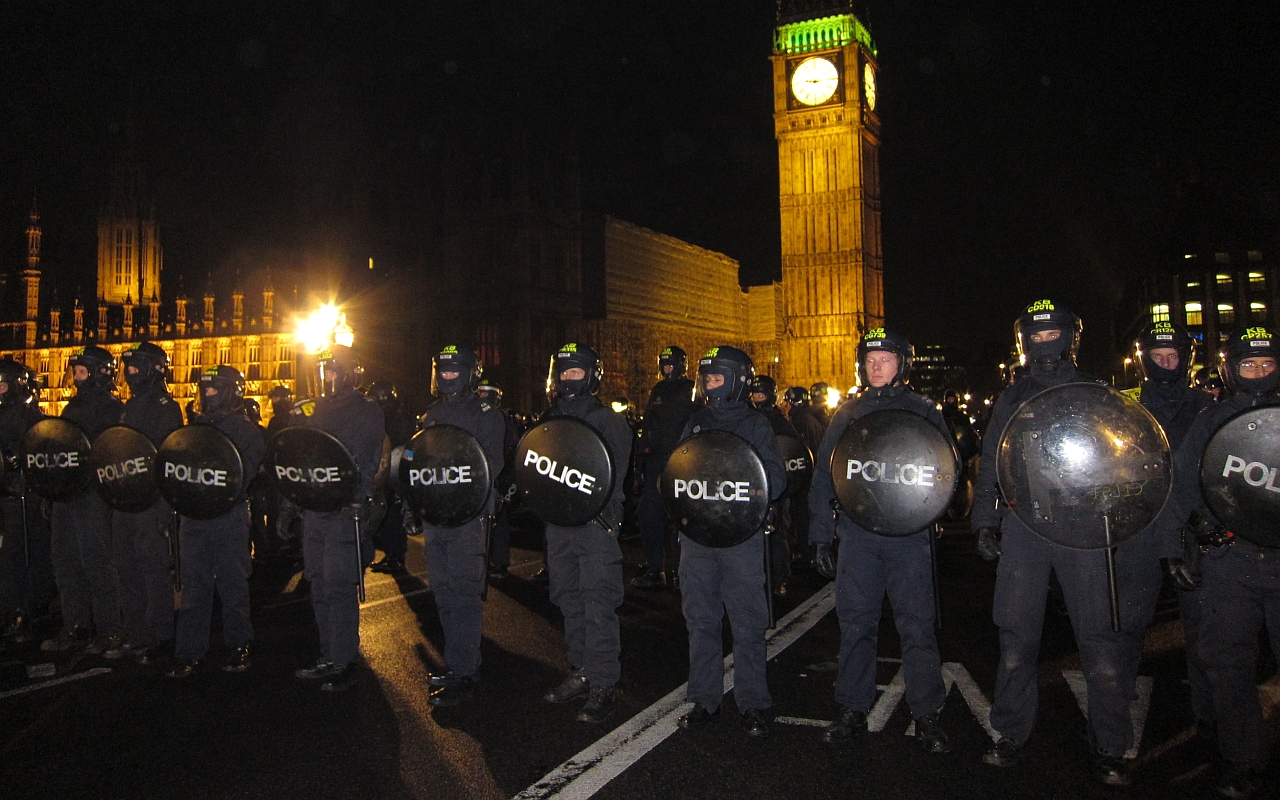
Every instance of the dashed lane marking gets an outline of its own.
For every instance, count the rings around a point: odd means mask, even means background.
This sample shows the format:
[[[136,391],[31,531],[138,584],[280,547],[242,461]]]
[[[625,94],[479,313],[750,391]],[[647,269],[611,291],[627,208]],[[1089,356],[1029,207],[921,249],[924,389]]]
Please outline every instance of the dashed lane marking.
[[[516,796],[516,800],[547,800],[551,798],[582,800],[589,798],[677,730],[676,719],[688,704],[684,699],[687,683],[678,687],[610,733],[568,760]],[[774,630],[767,635],[767,658],[771,659],[791,645],[834,608],[834,583],[825,586],[782,619]],[[724,659],[724,685],[726,693],[733,687],[733,658],[731,654]]]
[[[0,700],[75,681],[110,673],[112,669],[104,667],[99,667],[82,672],[47,681],[0,693]]]

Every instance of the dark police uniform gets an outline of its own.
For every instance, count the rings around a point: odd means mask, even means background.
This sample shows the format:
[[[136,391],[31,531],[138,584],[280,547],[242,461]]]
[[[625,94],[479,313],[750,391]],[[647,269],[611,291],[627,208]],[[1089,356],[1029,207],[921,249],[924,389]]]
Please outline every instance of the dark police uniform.
[[[47,609],[54,592],[53,568],[50,558],[50,532],[48,522],[40,512],[40,499],[34,495],[25,499],[25,480],[18,461],[23,437],[34,424],[44,418],[35,402],[24,402],[17,398],[20,392],[12,379],[8,388],[15,398],[0,404],[0,451],[5,461],[2,493],[0,497],[0,513],[3,519],[3,534],[0,540],[0,625],[9,622],[3,615],[12,614],[17,625],[13,633],[24,638],[30,635],[31,616],[43,613]]]
[[[407,532],[404,527],[401,501],[397,492],[393,489],[397,476],[391,476],[387,486],[381,490],[386,496],[387,511],[379,527],[380,540],[389,571],[395,571],[393,567],[402,567],[407,550]],[[384,424],[387,438],[392,449],[408,444],[417,429],[417,422],[413,416],[402,411],[397,405],[380,404],[384,417]]]
[[[868,531],[842,513],[837,525],[830,510],[833,493],[830,462],[833,451],[850,422],[877,411],[893,409],[909,411],[929,421],[949,440],[949,430],[932,402],[899,384],[867,389],[838,408],[821,442],[810,492],[810,542],[830,545],[834,535],[840,539],[836,581],[836,608],[841,630],[839,661],[834,697],[842,708],[854,711],[858,718],[852,721],[865,727],[865,717],[875,701],[878,635],[884,598],[887,592],[900,638],[907,700],[912,716],[917,720],[936,714],[947,699],[935,629],[935,604],[929,528],[904,536],[885,536]]]
[[[356,525],[354,508],[330,512],[303,511],[303,540],[304,574],[310,584],[310,597],[319,631],[322,660],[341,668],[355,664],[359,656],[359,617]],[[343,389],[332,395],[315,400],[314,413],[305,419],[307,425],[331,434],[344,444],[355,460],[361,476],[355,502],[362,503],[373,494],[373,483],[380,464],[384,434],[383,414],[374,401],[354,389]]]
[[[52,503],[52,560],[62,607],[64,631],[87,630],[92,623],[105,650],[118,645],[122,630],[116,572],[112,564],[111,541],[111,509],[91,486],[68,500]],[[124,404],[105,387],[84,385],[68,402],[61,416],[77,424],[91,442],[106,429],[118,423]]]
[[[120,582],[121,607],[128,646],[140,651],[174,640],[173,590],[170,584],[171,557],[165,532],[172,524],[172,508],[160,497],[148,509],[134,513],[115,511],[112,518],[115,564]],[[183,414],[162,383],[145,394],[135,394],[125,403],[120,422],[142,432],[158,449],[169,434],[183,426]]]
[[[668,346],[659,357],[659,367],[669,363],[673,368],[669,377],[665,376],[652,388],[644,412],[639,440],[641,451],[643,483],[638,511],[648,575],[637,579],[639,585],[659,586],[665,570],[665,553],[667,534],[667,520],[659,489],[659,479],[671,454],[678,442],[686,422],[698,408],[693,399],[694,383],[684,375],[687,363],[684,350]]]
[[[180,665],[198,663],[207,654],[215,588],[220,602],[223,637],[228,647],[243,655],[253,639],[248,581],[251,570],[251,557],[249,544],[250,518],[247,486],[260,467],[265,450],[262,432],[242,411],[220,407],[201,412],[199,424],[211,425],[227,435],[239,452],[243,468],[244,480],[234,507],[214,519],[201,520],[180,516],[179,526],[183,586],[177,624],[174,656]]]
[[[486,508],[474,519],[457,527],[445,528],[423,523],[423,528],[430,581],[445,639],[443,657],[447,670],[459,679],[476,679],[480,667],[482,630],[482,592],[486,578],[486,533],[495,500],[491,493]],[[476,438],[487,458],[491,477],[500,473],[505,463],[503,451],[505,426],[501,412],[486,406],[474,391],[467,390],[452,394],[445,394],[428,408],[421,421],[423,429],[438,425],[450,425],[463,429]]]
[[[783,498],[776,501],[776,521],[777,529],[770,534],[769,539],[771,551],[770,556],[774,591],[780,593],[784,584],[791,576],[791,548],[789,542],[793,529],[792,519],[794,506],[790,499]],[[784,435],[800,438],[797,430],[782,411],[774,403],[755,407],[757,411],[767,420],[776,437]],[[802,498],[796,498],[798,503]]]

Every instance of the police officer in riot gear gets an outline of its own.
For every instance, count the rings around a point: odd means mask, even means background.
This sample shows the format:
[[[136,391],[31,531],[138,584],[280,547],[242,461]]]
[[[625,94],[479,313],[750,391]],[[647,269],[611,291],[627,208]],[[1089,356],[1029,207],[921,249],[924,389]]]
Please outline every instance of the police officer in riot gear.
[[[820,381],[811,385],[809,392],[813,410],[821,417],[824,427],[829,423],[832,416],[832,410],[829,403],[828,396],[830,387],[828,383]]]
[[[623,480],[616,480],[607,504],[590,524],[573,527],[546,524],[547,561],[551,599],[563,613],[570,674],[543,697],[549,703],[566,703],[584,696],[588,697],[577,718],[580,722],[600,723],[613,711],[616,703],[614,688],[620,677],[620,630],[616,610],[624,600],[621,548],[618,543],[623,513]],[[603,405],[597,397],[604,366],[595,350],[582,343],[567,343],[551,357],[547,393],[555,398],[545,416],[570,416],[583,420],[600,434],[610,450],[615,470],[623,471],[631,456],[633,434],[624,417]]]
[[[43,418],[37,403],[33,402],[32,386],[28,379],[29,368],[11,358],[0,359],[0,447],[4,460],[3,492],[0,496],[0,516],[3,526],[0,538],[0,625],[5,625],[4,634],[19,642],[29,641],[33,635],[33,618],[45,614],[54,591],[53,570],[50,558],[50,534],[47,520],[39,513],[40,503],[37,497],[27,498],[24,478],[18,462],[23,437],[29,429]]]
[[[445,528],[426,523],[422,524],[431,586],[445,639],[442,653],[446,668],[428,679],[435,689],[427,700],[432,706],[454,707],[471,696],[479,676],[482,629],[482,592],[486,579],[486,538],[494,501],[491,493],[486,509],[476,518],[457,527]],[[447,345],[433,359],[432,392],[438,399],[420,419],[423,430],[436,425],[451,425],[468,432],[478,441],[489,463],[489,474],[494,477],[504,469],[504,424],[500,413],[481,402],[475,390],[484,368],[473,349],[464,345]]]
[[[777,514],[778,528],[770,537],[773,592],[782,597],[786,592],[786,582],[791,576],[791,552],[790,539],[795,526],[791,525],[793,508],[789,500],[784,498],[778,502]],[[797,430],[777,406],[776,381],[768,375],[758,375],[752,379],[749,388],[749,399],[751,406],[768,420],[775,436],[786,435],[799,438]]]
[[[91,654],[117,648],[123,641],[116,573],[111,560],[111,509],[92,487],[86,486],[81,493],[67,500],[52,503],[52,561],[63,613],[63,628],[57,636],[42,643],[42,650],[57,652],[68,649],[88,638],[91,626],[98,636],[84,649]],[[89,345],[78,349],[67,361],[77,390],[63,410],[62,417],[78,424],[91,443],[106,429],[118,423],[124,406],[113,393],[117,368],[116,358],[101,346]]]
[[[818,453],[827,426],[825,418],[813,406],[807,389],[799,386],[793,386],[788,388],[784,394],[788,418],[811,453]],[[794,527],[793,538],[798,543],[808,542],[810,525],[809,504],[809,487],[795,497],[792,506]],[[825,578],[834,578],[834,562],[830,562],[821,572]],[[812,561],[812,551],[805,554],[804,563]]]
[[[637,588],[657,588],[665,585],[667,521],[659,489],[659,478],[671,453],[678,442],[685,423],[698,407],[693,400],[694,384],[687,376],[687,355],[682,348],[672,345],[664,348],[658,358],[658,383],[652,388],[645,408],[639,436],[640,466],[643,483],[638,513],[646,559],[646,571],[631,582]]]
[[[383,559],[373,564],[370,569],[375,572],[390,574],[398,574],[406,572],[404,560],[407,552],[407,533],[403,525],[403,510],[398,493],[389,485],[380,490],[385,493],[387,510],[377,531],[377,540],[384,553]],[[365,393],[381,408],[389,444],[392,449],[407,444],[416,431],[417,421],[410,415],[401,411],[401,402],[394,385],[388,381],[378,380],[371,384]]]
[[[127,652],[141,660],[149,660],[152,648],[171,645],[174,637],[174,599],[169,575],[172,562],[167,537],[176,533],[171,531],[172,509],[161,497],[148,508],[136,513],[115,511],[112,516],[115,564],[118,574],[125,638],[119,647],[103,654],[108,658],[118,658]],[[184,424],[181,409],[169,394],[166,382],[169,359],[164,350],[151,342],[142,342],[125,351],[122,360],[131,396],[124,406],[120,422],[142,432],[158,450],[167,436]]]
[[[749,736],[760,737],[768,735],[767,712],[773,703],[767,686],[765,633],[769,620],[768,598],[765,591],[763,530],[737,545],[723,548],[702,546],[681,534],[680,578],[683,611],[689,636],[690,672],[686,697],[694,706],[677,720],[680,727],[690,729],[700,727],[719,715],[723,692],[723,618],[728,615],[733,636],[735,678],[734,697]],[[786,486],[786,473],[771,425],[748,404],[750,380],[754,377],[754,365],[749,355],[736,347],[724,346],[711,348],[700,361],[696,394],[706,404],[687,421],[681,440],[703,431],[728,431],[751,443],[762,459],[768,475],[771,502],[780,498]]]
[[[830,461],[838,441],[852,422],[874,412],[891,409],[905,410],[929,421],[949,440],[951,432],[931,401],[907,388],[915,349],[904,335],[891,329],[872,328],[861,338],[857,350],[859,379],[864,390],[836,412],[819,448],[810,496],[812,542],[829,550],[833,534],[841,539],[836,576],[836,607],[842,633],[835,695],[840,707],[838,717],[823,730],[822,739],[829,743],[844,743],[866,730],[866,718],[876,698],[877,639],[884,598],[887,592],[900,637],[907,699],[915,724],[915,737],[928,753],[949,753],[952,744],[939,719],[946,697],[935,631],[935,606],[930,528],[902,537],[879,535],[865,529],[843,514],[835,524],[829,511],[833,498]]]
[[[1280,608],[1280,565],[1275,548],[1264,547],[1227,532],[1204,503],[1199,486],[1201,457],[1215,432],[1233,416],[1251,407],[1280,404],[1278,363],[1280,343],[1264,326],[1236,330],[1219,349],[1219,371],[1229,396],[1197,415],[1176,453],[1171,515],[1160,518],[1170,574],[1180,587],[1191,586],[1194,577],[1183,553],[1181,526],[1196,512],[1200,522],[1192,530],[1201,534],[1200,589],[1191,592],[1199,601],[1200,624],[1195,656],[1203,668],[1210,695],[1218,750],[1225,764],[1217,792],[1228,797],[1249,797],[1263,787],[1259,776],[1269,757],[1268,735],[1255,681],[1259,632],[1267,624],[1272,651],[1280,654],[1280,630],[1273,626]],[[1191,631],[1187,634],[1187,648],[1193,647]]]
[[[233,654],[222,668],[224,672],[241,673],[249,670],[253,637],[248,580],[252,568],[249,542],[250,520],[247,488],[262,462],[266,447],[260,430],[244,413],[245,380],[239,370],[224,364],[205,370],[199,379],[200,423],[215,427],[229,438],[240,455],[243,471],[243,484],[232,509],[215,518],[198,520],[181,515],[178,528],[181,539],[182,601],[178,616],[174,656],[176,664],[167,676],[177,679],[188,678],[196,671],[208,651],[215,588],[220,602],[223,637]]]
[[[481,378],[476,390],[483,404],[502,415],[504,427],[503,452],[503,470],[495,477],[495,490],[498,494],[496,511],[490,537],[489,574],[501,578],[508,574],[510,563],[511,510],[518,496],[512,477],[513,462],[521,434],[521,428],[513,414],[502,406],[502,389],[487,378]]]
[[[268,399],[271,405],[272,415],[267,424],[267,431],[269,437],[291,424],[291,412],[293,408],[293,398],[288,388],[282,384],[272,388],[268,394]]]
[[[321,681],[321,691],[344,691],[354,686],[359,655],[359,611],[358,588],[361,576],[355,565],[367,563],[357,521],[367,519],[366,510],[374,490],[374,479],[379,469],[385,435],[383,414],[374,401],[358,391],[364,369],[352,348],[334,344],[318,356],[316,370],[321,396],[315,403],[312,415],[295,417],[300,423],[325,431],[341,441],[353,457],[360,474],[357,495],[351,507],[333,512],[303,511],[303,544],[304,574],[310,584],[310,597],[319,632],[320,658],[313,666],[294,671],[299,679]]]
[[[1000,502],[996,472],[1000,433],[1021,404],[1045,390],[1068,383],[1095,380],[1077,371],[1075,360],[1083,325],[1074,313],[1048,299],[1030,304],[1015,322],[1016,345],[1027,372],[997,397],[984,443],[971,519],[980,555],[987,560],[1001,559],[995,590],[993,618],[1000,631],[1001,652],[990,722],[1000,737],[982,759],[988,764],[1004,767],[1016,763],[1034,725],[1038,704],[1038,655],[1051,572],[1059,578],[1082,662],[1089,700],[1089,739],[1093,749],[1093,774],[1102,784],[1122,786],[1133,782],[1123,754],[1133,745],[1133,728],[1129,710],[1131,686],[1125,683],[1126,650],[1122,637],[1111,631],[1105,551],[1080,551],[1051,543],[1030,530]],[[1131,631],[1142,624],[1127,605],[1122,612],[1122,629]],[[1127,596],[1130,587],[1120,583],[1121,596]]]

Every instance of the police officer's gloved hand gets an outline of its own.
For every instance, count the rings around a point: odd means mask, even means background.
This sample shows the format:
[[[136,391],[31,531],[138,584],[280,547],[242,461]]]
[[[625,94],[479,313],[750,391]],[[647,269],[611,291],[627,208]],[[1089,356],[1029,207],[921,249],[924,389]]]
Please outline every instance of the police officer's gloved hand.
[[[421,524],[410,508],[406,506],[402,510],[402,524],[407,534],[412,536],[416,536],[422,534],[422,529]]]
[[[813,561],[813,565],[816,571],[823,577],[829,580],[835,578],[836,574],[836,567],[832,551],[832,547],[831,543],[825,542],[815,543],[815,553]]]
[[[1182,590],[1189,591],[1197,589],[1198,584],[1190,566],[1183,558],[1171,557],[1162,561],[1166,573],[1177,588]]]
[[[992,527],[979,528],[976,535],[977,539],[976,544],[977,553],[986,561],[990,562],[995,561],[1001,557],[1002,553],[998,528]]]

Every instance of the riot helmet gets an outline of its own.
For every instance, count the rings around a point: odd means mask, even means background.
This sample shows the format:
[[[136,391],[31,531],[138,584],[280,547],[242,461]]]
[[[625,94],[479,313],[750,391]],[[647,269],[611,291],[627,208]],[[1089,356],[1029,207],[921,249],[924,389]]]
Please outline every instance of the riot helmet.
[[[277,385],[270,390],[268,394],[268,399],[271,403],[273,416],[287,416],[292,408],[292,394],[286,385]]]
[[[1181,384],[1185,387],[1190,366],[1195,354],[1194,341],[1186,329],[1167,321],[1159,321],[1146,326],[1134,342],[1135,355],[1145,378],[1161,385]],[[1151,353],[1161,349],[1176,349],[1178,361],[1176,366],[1170,369],[1159,365]]]
[[[754,407],[760,409],[775,405],[777,400],[776,391],[776,381],[768,375],[757,375],[749,382],[749,396]],[[758,394],[763,395],[764,399],[759,402],[754,398]]]
[[[750,380],[755,377],[754,365],[750,356],[740,349],[730,346],[720,346],[709,349],[699,363],[699,376],[695,390],[695,399],[711,404],[746,401],[748,397]],[[719,375],[723,379],[721,384],[711,389],[706,387],[708,375]]]
[[[31,388],[28,382],[28,375],[30,371],[26,366],[11,358],[0,359],[0,384],[4,385],[4,391],[0,395],[0,406],[19,405],[26,403],[31,396]]]
[[[868,329],[857,345],[857,367],[860,383],[865,387],[871,386],[866,369],[867,355],[872,352],[888,352],[897,356],[898,362],[897,372],[886,385],[893,386],[902,385],[908,381],[914,354],[914,348],[906,336],[894,330],[881,327]]]
[[[395,386],[390,381],[378,380],[372,383],[366,391],[366,395],[375,401],[384,412],[393,412],[399,409],[400,403]]]
[[[256,424],[260,424],[262,420],[261,406],[257,400],[253,398],[244,398],[244,408],[246,415],[250,421]]]
[[[809,389],[809,394],[814,405],[821,407],[830,405],[829,398],[829,384],[825,382],[820,382],[813,383]]]
[[[809,391],[803,387],[797,386],[791,386],[784,392],[784,399],[792,406],[798,406],[807,405],[810,400]]]
[[[111,388],[114,384],[117,368],[116,359],[108,350],[96,345],[87,345],[74,352],[68,359],[68,367],[72,370],[73,380],[78,390],[94,387]],[[89,374],[83,379],[75,379],[74,374],[75,367],[84,367]]]
[[[684,376],[687,370],[687,353],[681,348],[673,344],[664,348],[658,358],[658,377],[663,380],[680,378]],[[668,366],[672,367],[669,375],[664,370]]]
[[[245,381],[239,369],[226,365],[220,365],[204,370],[199,379],[199,412],[201,416],[216,416],[241,411],[244,406]]]
[[[1274,338],[1266,327],[1256,326],[1238,330],[1232,333],[1222,345],[1219,352],[1219,373],[1227,388],[1234,392],[1256,395],[1274,393],[1280,380],[1280,374],[1277,370],[1277,359],[1280,351]],[[1252,370],[1249,376],[1244,375],[1240,365],[1247,360],[1264,368]],[[1264,359],[1270,362],[1268,373]]]
[[[492,408],[500,408],[503,394],[501,388],[488,379],[482,379],[477,383],[476,391],[480,398]]]
[[[584,394],[593,395],[598,393],[603,372],[602,365],[599,355],[593,348],[581,343],[567,343],[551,357],[547,384],[549,397],[552,393],[561,398],[573,398]],[[583,369],[584,377],[577,379],[562,378],[563,373],[574,368]]]
[[[360,384],[364,371],[361,362],[353,349],[349,346],[333,344],[317,356],[316,372],[319,394],[323,397],[331,397],[341,392],[355,390]]]
[[[121,359],[125,367],[125,379],[130,389],[135,395],[148,392],[164,385],[169,364],[169,357],[162,348],[150,342],[142,342],[134,345],[123,353]]]
[[[432,382],[431,390],[434,395],[439,396],[454,395],[475,389],[483,373],[483,366],[473,349],[465,345],[447,345],[433,359]],[[455,378],[447,379],[443,378],[442,373],[456,373]]]
[[[1064,361],[1074,362],[1078,351],[1082,326],[1080,319],[1069,309],[1048,299],[1043,299],[1030,304],[1017,319],[1014,326],[1015,337],[1021,364],[1028,366],[1035,364],[1050,367]],[[1061,336],[1051,340],[1037,342],[1033,340],[1034,334],[1050,330],[1058,330]]]

